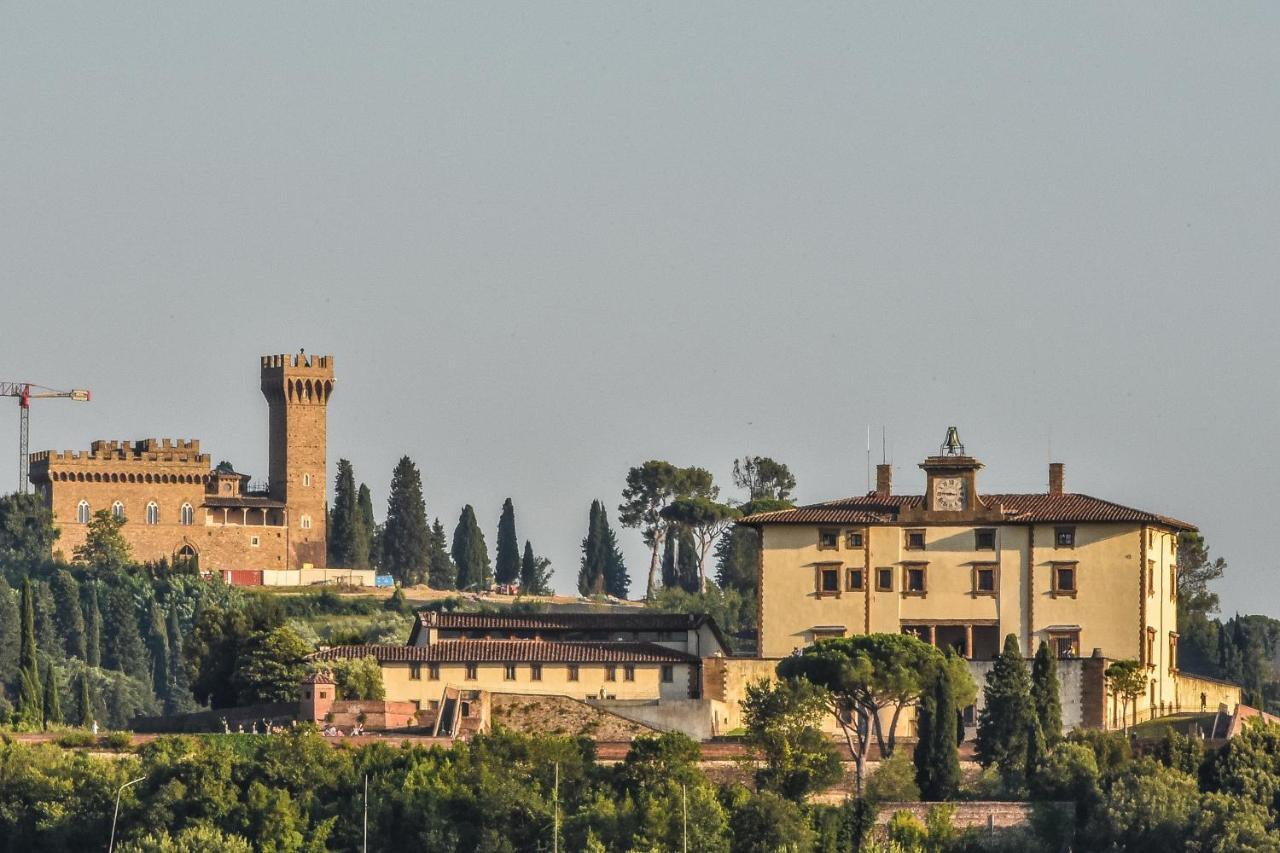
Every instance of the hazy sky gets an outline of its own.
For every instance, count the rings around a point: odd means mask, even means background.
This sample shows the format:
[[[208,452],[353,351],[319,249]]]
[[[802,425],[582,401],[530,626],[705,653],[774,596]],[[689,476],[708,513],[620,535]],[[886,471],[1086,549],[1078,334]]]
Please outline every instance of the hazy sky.
[[[51,400],[32,411],[32,448],[86,448],[91,438],[198,437],[212,455],[262,477],[266,470],[266,406],[258,390],[258,355],[299,349],[336,354],[339,380],[330,408],[329,458],[349,457],[383,512],[394,461],[407,452],[423,470],[428,510],[451,531],[463,502],[475,504],[492,549],[501,500],[515,499],[519,535],[553,560],[560,589],[572,588],[591,499],[616,507],[626,468],[652,456],[711,468],[727,489],[733,457],[765,453],[791,464],[804,502],[863,492],[866,424],[887,426],[899,489],[920,492],[919,462],[956,423],[990,491],[1043,490],[1049,450],[1067,465],[1067,488],[1196,521],[1232,569],[1220,588],[1225,610],[1280,612],[1274,515],[1280,460],[1280,415],[1276,407],[1280,250],[1280,9],[1273,4],[1081,4],[625,3],[310,3],[0,3],[0,378],[93,389],[90,405]],[[638,534],[620,533],[639,589],[648,563]],[[16,446],[16,412],[0,421],[0,450]]]

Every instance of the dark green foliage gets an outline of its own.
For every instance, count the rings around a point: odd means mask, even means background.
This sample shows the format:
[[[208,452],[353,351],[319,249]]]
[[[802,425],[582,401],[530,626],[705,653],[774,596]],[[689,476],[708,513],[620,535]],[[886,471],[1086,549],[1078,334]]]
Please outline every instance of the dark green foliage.
[[[516,530],[513,503],[509,497],[504,501],[499,522],[496,544],[496,555],[494,567],[494,578],[498,584],[513,584],[520,579],[520,551]]]
[[[35,628],[33,585],[29,577],[24,577],[21,592],[21,633],[19,657],[19,684],[17,708],[17,718],[20,725],[38,729],[43,723],[43,697],[39,674],[38,652]]]
[[[520,585],[523,593],[534,595],[543,595],[550,594],[552,590],[550,582],[551,574],[550,561],[545,558],[535,556],[530,542],[526,541],[521,563]]]
[[[457,569],[449,552],[449,546],[443,526],[437,516],[430,533],[428,565],[428,584],[434,589],[457,589]]]
[[[722,588],[731,587],[744,591],[757,589],[760,552],[759,535],[755,528],[737,525],[718,540],[715,547],[716,581]]]
[[[747,491],[749,501],[765,499],[781,501],[789,501],[797,482],[786,465],[768,457],[748,456],[740,460],[736,458],[733,464],[733,479],[736,486]]]
[[[590,506],[588,531],[581,544],[582,555],[578,577],[578,592],[584,596],[603,595],[605,588],[603,533],[602,518],[603,512],[601,502],[594,499]]]
[[[151,676],[150,660],[139,630],[139,616],[135,600],[127,584],[123,582],[115,582],[107,585],[103,611],[102,664],[105,668],[115,670],[144,681],[149,681]]]
[[[1031,694],[1031,681],[1015,635],[1011,634],[1006,637],[1004,649],[987,675],[984,696],[985,704],[979,715],[976,752],[979,762],[985,767],[995,765],[1011,789],[1020,786],[1026,782],[1027,734],[1033,724],[1038,724],[1035,707]]]
[[[675,543],[675,577],[676,585],[688,592],[697,593],[700,589],[700,581],[698,573],[697,545],[692,531],[686,525],[675,525],[668,535],[668,540]]]
[[[85,616],[84,620],[85,628],[86,655],[85,660],[89,666],[96,667],[101,666],[101,628],[102,620],[98,596],[98,584],[91,581],[85,585],[87,589],[84,604]]]
[[[88,671],[80,673],[79,684],[79,690],[77,706],[79,726],[90,728],[95,720],[90,690]]]
[[[469,504],[464,506],[454,531],[451,549],[451,555],[457,570],[457,588],[461,590],[480,589],[487,589],[490,585],[492,577],[486,542],[477,521],[473,507]]]
[[[176,607],[170,607],[166,624],[166,630],[168,646],[168,665],[166,673],[166,689],[163,695],[166,714],[182,713],[194,709],[187,672],[184,662],[182,628]]]
[[[1056,658],[1052,654],[1047,643],[1041,640],[1033,662],[1031,674],[1031,691],[1041,731],[1047,744],[1052,745],[1062,738],[1062,720],[1059,683]]]
[[[788,679],[771,683],[763,681],[747,685],[745,698],[742,703],[744,726],[747,731],[746,741],[766,762],[756,773],[757,786],[802,804],[809,794],[820,791],[836,783],[843,775],[841,761],[833,743],[819,728],[828,711],[829,698],[822,689],[803,679]]]
[[[381,539],[381,552],[382,568],[403,585],[412,586],[427,579],[430,561],[430,531],[428,526],[420,473],[412,461],[404,455],[394,470],[390,490],[386,520]]]
[[[1204,760],[1205,750],[1203,741],[1197,737],[1180,733],[1168,726],[1150,754],[1166,766],[1191,775],[1197,775]]]
[[[687,592],[679,586],[661,589],[649,603],[648,607],[665,612],[709,614],[720,628],[727,642],[732,643],[736,634],[755,625],[757,615],[755,595],[745,595],[732,588],[722,590],[714,584],[709,584],[705,593]]]
[[[918,740],[914,755],[917,782],[923,799],[933,801],[953,799],[959,791],[961,776],[958,752],[955,696],[949,667],[938,667],[931,687],[922,697],[917,713],[917,726]]]
[[[43,580],[32,580],[32,591],[37,643],[43,654],[60,660],[65,657],[63,645],[56,616],[56,605],[48,583]]]
[[[85,625],[82,611],[80,586],[70,572],[64,569],[60,569],[51,576],[50,587],[54,604],[54,619],[67,657],[86,658],[86,642]]]
[[[87,565],[94,572],[114,572],[123,570],[129,565],[131,549],[120,532],[126,522],[124,518],[117,518],[107,509],[95,511],[89,524],[85,542],[74,549],[75,562]]]
[[[34,567],[49,560],[53,546],[59,535],[52,513],[38,494],[15,494],[0,496],[0,566],[13,569]]]
[[[623,502],[618,508],[618,518],[623,527],[639,529],[644,540],[651,550],[651,559],[645,598],[650,599],[656,594],[659,554],[665,539],[667,523],[661,513],[682,488],[681,470],[666,461],[650,460],[629,470],[622,494]]]
[[[249,636],[238,656],[232,681],[236,687],[238,703],[248,705],[266,702],[281,702],[293,700],[296,696],[298,686],[306,672],[305,656],[312,650],[297,634],[287,627],[280,627],[269,631],[260,631]]]
[[[15,679],[18,671],[21,646],[21,625],[20,608],[14,592],[2,574],[0,574],[0,697],[4,696],[4,686]]]
[[[357,501],[357,508],[364,539],[364,546],[367,556],[367,565],[373,567],[380,567],[381,563],[380,554],[375,546],[375,535],[378,527],[374,514],[371,492],[366,484],[361,483],[358,490]]]
[[[43,688],[43,723],[45,727],[62,725],[63,721],[61,706],[60,687],[57,672],[51,661],[46,667]]]
[[[163,701],[167,700],[169,690],[170,672],[170,654],[167,624],[157,602],[152,602],[148,616],[148,629],[146,638],[151,660],[151,681],[155,695]]]
[[[327,534],[328,559],[331,566],[363,568],[368,566],[368,533],[365,529],[363,517],[360,510],[352,466],[347,459],[339,459]]]
[[[807,851],[812,849],[814,834],[800,806],[768,790],[746,797],[734,810],[730,823],[733,853],[773,853],[790,850]]]
[[[18,699],[15,714],[16,727],[31,730],[43,727],[43,715],[44,699],[42,686],[37,674],[26,668],[22,668],[19,673]]]
[[[706,582],[705,565],[706,558],[717,539],[723,535],[741,515],[741,511],[735,507],[717,502],[714,497],[718,490],[711,483],[707,474],[706,495],[696,495],[685,497],[678,497],[662,510],[661,515],[669,524],[678,524],[691,534],[696,554],[697,566],[698,588],[703,588]],[[684,469],[686,473],[701,469]]]

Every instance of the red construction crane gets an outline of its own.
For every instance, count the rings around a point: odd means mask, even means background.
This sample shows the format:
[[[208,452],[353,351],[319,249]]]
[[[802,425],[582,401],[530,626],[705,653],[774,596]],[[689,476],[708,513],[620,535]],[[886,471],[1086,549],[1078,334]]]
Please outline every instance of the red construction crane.
[[[77,401],[86,402],[90,400],[90,391],[82,389],[61,391],[26,382],[12,382],[0,381],[0,396],[17,397],[20,414],[19,461],[19,478],[18,493],[23,494],[28,492],[29,477],[29,417],[30,401],[34,399],[65,398]]]

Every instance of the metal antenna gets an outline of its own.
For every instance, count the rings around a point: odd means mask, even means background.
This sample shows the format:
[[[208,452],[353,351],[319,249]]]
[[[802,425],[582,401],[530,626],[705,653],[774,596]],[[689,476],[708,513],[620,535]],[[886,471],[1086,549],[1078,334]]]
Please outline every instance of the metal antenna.
[[[557,761],[555,768],[553,801],[554,807],[553,830],[553,853],[558,853],[559,810],[558,792],[559,782],[559,765]]]
[[[364,803],[363,826],[363,852],[367,853],[368,848],[367,844],[368,814],[368,773],[366,772],[364,776]]]
[[[688,853],[687,820],[687,786],[682,783],[682,847],[683,853]]]
[[[871,429],[868,423],[866,430],[866,489],[869,493],[871,489]]]
[[[882,424],[882,463],[887,464],[887,427]]]

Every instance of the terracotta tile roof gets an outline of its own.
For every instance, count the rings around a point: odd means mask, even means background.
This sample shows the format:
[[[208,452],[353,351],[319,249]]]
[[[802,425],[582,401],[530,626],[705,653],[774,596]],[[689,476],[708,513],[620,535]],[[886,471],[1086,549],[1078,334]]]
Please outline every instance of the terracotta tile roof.
[[[628,611],[617,609],[605,612],[570,612],[561,611],[538,613],[478,613],[419,611],[418,619],[421,626],[445,629],[489,629],[500,630],[561,629],[610,631],[680,631],[695,630],[711,618],[704,614],[666,613],[639,608]]]
[[[1196,530],[1195,526],[1173,518],[1125,506],[1083,494],[1067,493],[1062,495],[1039,494],[993,494],[981,496],[981,500],[989,507],[999,507],[1003,509],[1006,520],[1013,523],[1088,522],[1124,522],[1157,524],[1180,530]],[[896,522],[901,507],[919,507],[923,505],[923,495],[894,495],[888,496],[871,494],[847,498],[790,509],[756,514],[742,519],[738,522],[749,525],[770,524],[883,524]]]
[[[634,643],[550,642],[538,640],[442,640],[429,646],[371,645],[350,645],[330,647],[310,655],[309,660],[358,659],[371,656],[381,662],[474,663],[697,663],[698,657],[650,643]]]

